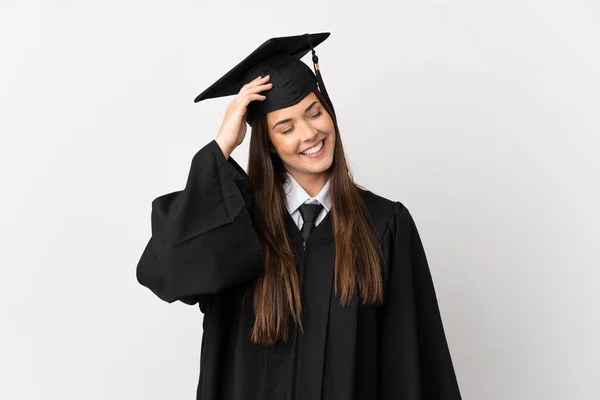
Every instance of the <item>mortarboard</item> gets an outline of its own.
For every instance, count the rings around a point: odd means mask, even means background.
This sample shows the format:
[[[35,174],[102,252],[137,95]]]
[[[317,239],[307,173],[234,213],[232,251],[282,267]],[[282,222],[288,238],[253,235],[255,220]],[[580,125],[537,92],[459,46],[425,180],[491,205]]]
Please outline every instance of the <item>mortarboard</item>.
[[[291,106],[297,103],[314,89],[318,88],[333,110],[333,106],[325,88],[319,68],[318,59],[314,48],[328,38],[329,32],[272,38],[265,42],[242,61],[195,98],[194,103],[205,99],[214,98],[237,94],[243,85],[260,76],[270,75],[269,82],[273,84],[272,88],[260,93],[267,97],[261,101],[253,101],[249,103],[246,121],[250,124],[255,118],[266,114],[271,111]],[[305,63],[299,60],[311,50],[315,74]]]

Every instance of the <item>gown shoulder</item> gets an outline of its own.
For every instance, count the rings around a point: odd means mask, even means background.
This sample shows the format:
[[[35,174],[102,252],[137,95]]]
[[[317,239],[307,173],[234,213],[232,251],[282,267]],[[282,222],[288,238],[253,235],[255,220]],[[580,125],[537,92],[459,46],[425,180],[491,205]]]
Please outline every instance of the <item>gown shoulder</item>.
[[[361,186],[358,186],[359,191],[368,210],[380,241],[382,240],[386,231],[389,235],[389,229],[395,217],[397,217],[403,213],[408,213],[408,211],[403,203],[400,201],[390,199],[373,192]]]

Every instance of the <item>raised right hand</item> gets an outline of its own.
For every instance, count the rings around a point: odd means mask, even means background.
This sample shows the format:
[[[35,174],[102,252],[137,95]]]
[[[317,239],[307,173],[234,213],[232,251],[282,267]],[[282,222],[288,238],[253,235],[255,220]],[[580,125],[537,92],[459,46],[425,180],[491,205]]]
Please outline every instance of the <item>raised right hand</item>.
[[[256,100],[262,101],[267,97],[258,93],[272,88],[272,83],[267,83],[271,76],[267,75],[263,77],[258,77],[244,85],[233,100],[228,104],[222,124],[217,135],[216,140],[227,159],[233,150],[242,143],[246,133],[247,125],[245,118],[247,113],[247,107],[250,102]]]

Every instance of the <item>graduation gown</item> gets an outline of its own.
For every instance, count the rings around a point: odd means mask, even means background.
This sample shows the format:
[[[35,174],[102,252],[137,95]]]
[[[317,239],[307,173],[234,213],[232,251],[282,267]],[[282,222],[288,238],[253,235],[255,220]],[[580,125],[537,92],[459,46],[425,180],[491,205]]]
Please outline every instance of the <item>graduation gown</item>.
[[[405,206],[362,189],[361,193],[376,229],[383,256],[381,267],[385,286],[385,300],[382,306],[359,306],[355,296],[350,306],[341,306],[333,290],[335,250],[330,212],[312,232],[304,249],[302,235],[288,212],[286,222],[287,232],[296,251],[302,295],[304,335],[294,322],[290,341],[269,348],[249,342],[249,334],[253,324],[253,282],[264,272],[264,254],[252,224],[254,202],[249,178],[232,157],[226,159],[214,139],[194,155],[185,189],[157,197],[152,203],[151,219],[152,233],[137,266],[137,280],[164,301],[197,304],[204,316],[199,380],[197,390],[197,400],[418,400],[461,399],[425,253],[414,221]]]

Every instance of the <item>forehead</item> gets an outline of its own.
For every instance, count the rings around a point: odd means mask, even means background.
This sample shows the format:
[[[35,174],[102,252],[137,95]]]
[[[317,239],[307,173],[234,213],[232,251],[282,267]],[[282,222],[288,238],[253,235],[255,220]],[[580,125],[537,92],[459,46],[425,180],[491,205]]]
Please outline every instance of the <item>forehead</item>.
[[[292,118],[297,115],[301,115],[304,114],[306,108],[316,101],[320,103],[316,95],[312,91],[297,103],[291,106],[284,108],[272,111],[267,114],[267,122],[274,122],[277,120],[288,118]]]

